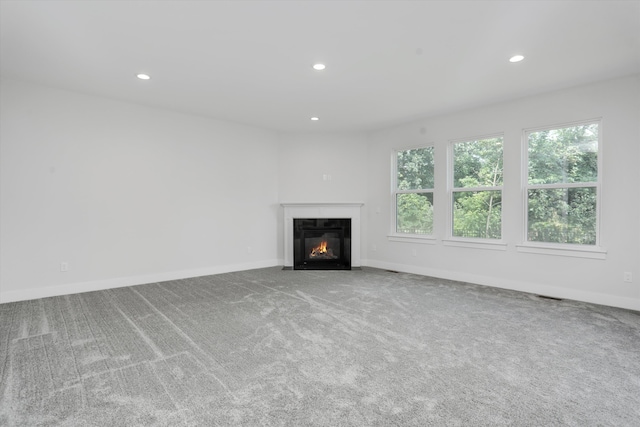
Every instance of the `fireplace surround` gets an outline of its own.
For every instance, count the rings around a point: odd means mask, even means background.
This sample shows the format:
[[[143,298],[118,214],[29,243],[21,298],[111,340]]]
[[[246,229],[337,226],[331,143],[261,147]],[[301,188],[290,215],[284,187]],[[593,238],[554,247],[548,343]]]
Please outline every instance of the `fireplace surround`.
[[[309,239],[305,245],[314,248],[322,243],[322,238],[327,232],[321,232],[320,228],[330,228],[328,238],[333,240],[327,242],[339,247],[333,249],[333,256],[337,256],[336,249],[342,259],[344,255],[350,255],[349,268],[344,265],[334,267],[330,265],[332,261],[329,255],[316,259],[312,268],[319,269],[325,267],[332,269],[337,269],[359,268],[361,264],[360,220],[362,203],[357,202],[351,203],[338,202],[336,203],[282,203],[284,210],[284,268],[289,269],[295,269],[294,255],[296,250],[294,220],[307,220],[297,222],[305,226],[305,238]],[[338,230],[344,225],[336,222],[336,220],[350,220],[350,238],[343,237]],[[342,237],[343,242],[341,247],[339,242]],[[307,269],[300,266],[296,269]],[[298,251],[300,251],[300,243],[298,243]]]

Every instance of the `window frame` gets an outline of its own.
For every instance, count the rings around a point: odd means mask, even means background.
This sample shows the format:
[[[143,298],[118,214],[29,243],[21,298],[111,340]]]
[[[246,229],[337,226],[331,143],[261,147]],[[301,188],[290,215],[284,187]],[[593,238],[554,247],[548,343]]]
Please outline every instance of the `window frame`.
[[[391,241],[401,241],[419,243],[426,243],[430,244],[435,243],[435,223],[435,194],[436,190],[435,177],[435,144],[432,143],[413,146],[397,148],[393,148],[391,154],[391,212],[391,229],[388,238]],[[432,204],[434,211],[434,215],[431,234],[398,233],[397,200],[398,194],[428,194],[432,194]],[[431,149],[434,161],[434,184],[432,188],[424,189],[398,190],[398,153],[404,151],[417,150],[419,149]]]
[[[522,243],[516,246],[519,252],[547,254],[587,258],[606,259],[606,251],[601,246],[601,209],[603,165],[603,128],[602,117],[591,119],[560,123],[523,129],[522,134],[522,162],[521,166],[522,178],[523,227],[522,234]],[[597,171],[597,179],[593,181],[586,181],[575,183],[529,184],[529,135],[536,132],[556,130],[591,124],[598,124]],[[595,188],[596,194],[596,204],[595,208],[596,218],[595,230],[596,236],[595,244],[565,243],[529,241],[529,191],[537,189],[548,190],[555,189],[568,190],[573,188]]]
[[[504,239],[504,213],[501,208],[500,234],[500,238],[496,239],[480,237],[467,237],[454,235],[454,194],[462,192],[500,191],[503,207],[504,205],[504,185],[505,181],[504,176],[504,132],[493,133],[449,140],[447,148],[447,196],[448,202],[446,238],[443,243],[448,246],[471,247],[475,248],[499,250],[506,250],[507,246]],[[502,138],[502,171],[503,175],[502,184],[498,186],[458,187],[454,187],[455,177],[455,165],[454,148],[456,144],[484,140],[495,138]]]

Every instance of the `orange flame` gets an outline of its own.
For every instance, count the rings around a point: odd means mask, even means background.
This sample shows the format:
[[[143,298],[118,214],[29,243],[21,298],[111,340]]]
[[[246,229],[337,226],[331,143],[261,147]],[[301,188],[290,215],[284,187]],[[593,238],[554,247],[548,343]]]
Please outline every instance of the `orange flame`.
[[[313,257],[328,253],[327,252],[327,243],[326,241],[322,241],[319,246],[316,247],[312,249],[311,254],[309,254]]]

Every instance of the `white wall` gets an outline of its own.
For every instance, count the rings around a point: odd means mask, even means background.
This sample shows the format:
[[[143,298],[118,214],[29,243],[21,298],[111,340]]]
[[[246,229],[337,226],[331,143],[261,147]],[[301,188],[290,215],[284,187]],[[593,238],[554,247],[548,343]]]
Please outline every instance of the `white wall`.
[[[279,152],[279,198],[282,203],[317,202],[365,202],[367,195],[367,160],[368,142],[365,133],[335,133],[301,134],[283,134],[280,139]],[[363,245],[366,240],[365,232],[367,224],[363,209],[361,220],[361,232]],[[278,224],[278,236],[284,235],[282,218]],[[283,254],[284,250],[282,241],[279,243],[279,253]],[[280,208],[279,217],[283,218],[284,212]]]
[[[635,76],[551,93],[412,123],[371,134],[368,163],[368,244],[364,250],[368,265],[490,285],[629,308],[640,309],[640,247],[638,213],[640,209],[640,193],[637,186],[640,182],[640,76]],[[523,128],[558,124],[602,117],[603,147],[603,178],[601,212],[601,245],[608,251],[605,260],[517,252],[516,245],[523,242],[523,209],[520,166]],[[507,244],[506,251],[446,246],[441,240],[446,237],[446,148],[449,140],[504,132],[504,161],[503,236]],[[436,156],[435,232],[437,239],[433,245],[390,241],[387,236],[391,228],[390,166],[392,149],[421,145],[435,144]],[[624,271],[633,272],[634,283],[623,283]]]
[[[365,133],[328,133],[324,134],[285,134],[280,137],[279,168],[279,187],[280,201],[286,202],[363,202],[366,197],[366,165],[368,145]]]
[[[637,76],[556,92],[416,122],[370,134],[275,134],[269,131],[12,81],[3,81],[0,93],[0,302],[53,295],[280,264],[283,257],[281,202],[364,202],[362,222],[363,264],[635,309],[640,310],[640,84]],[[432,143],[436,145],[437,183],[445,180],[446,145],[450,139],[505,132],[504,237],[508,245],[505,251],[444,246],[447,194],[440,184],[436,193],[436,240],[434,245],[390,241],[391,184],[390,167],[392,149]],[[607,251],[606,260],[564,257],[516,252],[523,235],[520,166],[522,129],[602,117],[604,156],[601,241]],[[633,284],[622,282],[623,271],[633,272]],[[69,262],[69,272],[60,272],[61,261]]]
[[[282,255],[278,251],[276,228],[278,210],[277,135],[264,130],[12,81],[3,81],[1,88],[0,154],[1,158],[0,193],[0,300],[1,302],[279,264]],[[69,262],[69,272],[60,272],[60,262]]]

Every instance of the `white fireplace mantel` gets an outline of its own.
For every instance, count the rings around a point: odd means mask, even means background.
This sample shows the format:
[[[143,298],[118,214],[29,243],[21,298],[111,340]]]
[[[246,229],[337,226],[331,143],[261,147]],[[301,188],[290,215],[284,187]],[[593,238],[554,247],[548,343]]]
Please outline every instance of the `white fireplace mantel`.
[[[322,218],[351,218],[351,267],[361,267],[361,246],[360,227],[361,207],[364,203],[357,202],[349,203],[340,202],[330,203],[325,202],[323,203],[281,203],[284,209],[284,267],[293,267],[293,219]]]

